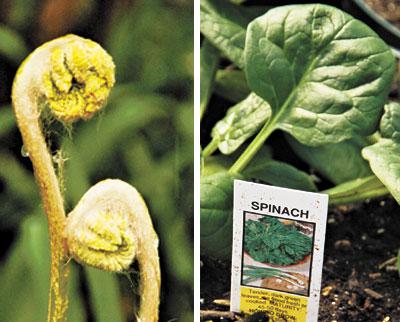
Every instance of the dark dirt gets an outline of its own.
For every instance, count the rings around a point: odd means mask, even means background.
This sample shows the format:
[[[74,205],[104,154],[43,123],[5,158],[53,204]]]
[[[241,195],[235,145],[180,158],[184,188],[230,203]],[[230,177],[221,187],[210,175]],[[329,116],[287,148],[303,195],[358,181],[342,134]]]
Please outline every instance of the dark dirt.
[[[329,211],[321,292],[319,321],[336,322],[356,322],[367,321],[396,322],[400,321],[400,279],[398,271],[394,271],[394,263],[383,265],[386,261],[395,257],[400,246],[400,206],[390,197],[376,200],[349,207],[337,207]],[[227,311],[230,307],[217,305],[212,302],[216,299],[229,299],[230,279],[230,263],[218,261],[207,258],[202,258],[201,279],[201,310],[208,310]],[[215,318],[203,320],[212,321],[234,321],[238,318]]]

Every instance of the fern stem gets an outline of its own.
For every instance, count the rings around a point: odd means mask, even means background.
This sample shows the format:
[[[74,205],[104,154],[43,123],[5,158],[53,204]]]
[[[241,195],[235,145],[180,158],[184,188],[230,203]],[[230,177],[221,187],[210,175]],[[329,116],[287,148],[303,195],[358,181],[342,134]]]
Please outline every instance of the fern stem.
[[[67,283],[69,270],[64,252],[63,239],[63,233],[65,225],[65,213],[63,205],[63,200],[54,168],[50,152],[47,147],[45,139],[41,129],[40,116],[37,104],[37,90],[31,86],[29,69],[31,64],[26,64],[24,68],[19,71],[13,85],[12,94],[13,108],[22,137],[25,150],[31,160],[33,167],[35,176],[39,187],[44,209],[47,216],[51,251],[50,284],[48,307],[48,322],[53,322],[66,321],[66,313],[68,304],[67,289]]]

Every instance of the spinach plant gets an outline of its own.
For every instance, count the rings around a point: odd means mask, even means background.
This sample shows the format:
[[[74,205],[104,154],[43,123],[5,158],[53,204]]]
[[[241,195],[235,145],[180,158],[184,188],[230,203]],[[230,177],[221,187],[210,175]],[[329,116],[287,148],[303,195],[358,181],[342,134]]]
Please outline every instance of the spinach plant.
[[[298,263],[306,256],[311,253],[312,247],[312,239],[298,231],[294,225],[285,225],[277,219],[272,217],[264,217],[258,220],[247,220],[245,223],[245,228],[244,249],[255,261],[286,266]]]
[[[201,252],[209,256],[230,257],[232,203],[232,183],[235,178],[260,181],[274,185],[316,192],[315,176],[295,168],[291,164],[274,160],[268,142],[270,135],[277,130],[285,132],[286,141],[297,155],[335,185],[326,191],[330,196],[330,204],[350,203],[390,193],[400,203],[400,191],[398,183],[400,176],[399,103],[387,102],[395,70],[395,60],[391,50],[379,36],[365,24],[339,9],[321,4],[293,5],[253,10],[224,1],[201,0],[201,29],[206,45],[202,47],[202,54],[210,56],[212,45],[212,64],[202,61],[202,68],[210,71],[202,80],[202,103],[204,120],[219,113],[209,101],[213,90],[233,104],[224,117],[215,124],[210,132],[210,141],[202,150],[201,217]]]

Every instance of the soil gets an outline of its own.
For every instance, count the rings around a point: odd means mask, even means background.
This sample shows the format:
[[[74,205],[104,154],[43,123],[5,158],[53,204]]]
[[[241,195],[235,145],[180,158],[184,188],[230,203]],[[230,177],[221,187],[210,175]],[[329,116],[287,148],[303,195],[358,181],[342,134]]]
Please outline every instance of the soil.
[[[391,197],[374,200],[349,207],[337,207],[329,210],[321,292],[319,321],[336,322],[347,322],[376,321],[389,322],[400,321],[400,280],[399,273],[395,268],[394,259],[400,246],[400,207]],[[209,310],[218,311],[201,319],[208,321],[238,321],[242,317],[231,314],[223,314],[223,318],[218,317],[218,313],[229,310],[226,301],[222,301],[223,305],[212,303],[217,299],[229,299],[230,281],[230,263],[202,257],[201,274],[201,309],[204,313]],[[254,319],[248,317],[246,321],[268,321],[267,317],[258,317]]]
[[[400,0],[365,0],[365,3],[369,6],[377,13],[390,22],[400,28]]]

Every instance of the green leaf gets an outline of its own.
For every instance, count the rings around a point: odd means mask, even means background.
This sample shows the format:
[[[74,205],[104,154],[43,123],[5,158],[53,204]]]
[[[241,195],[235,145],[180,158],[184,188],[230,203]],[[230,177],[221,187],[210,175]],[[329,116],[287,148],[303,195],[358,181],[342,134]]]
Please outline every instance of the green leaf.
[[[69,282],[69,300],[68,317],[68,321],[72,321],[81,322],[86,321],[87,317],[85,316],[87,315],[84,307],[82,294],[80,292],[81,284],[78,272],[78,268],[74,265],[72,265],[70,273]]]
[[[34,21],[37,14],[38,14],[37,10],[41,8],[41,5],[38,0],[14,0],[7,3],[7,7],[5,21],[6,19],[7,24],[18,30],[24,30],[28,29],[30,25]]]
[[[135,141],[130,143],[124,151],[124,152],[132,179],[132,183],[141,193],[149,205],[154,224],[161,240],[160,251],[168,256],[169,264],[166,270],[177,279],[191,284],[193,280],[193,270],[191,258],[192,254],[192,249],[185,221],[190,214],[183,212],[179,208],[182,198],[175,189],[176,173],[176,154],[171,154],[162,159],[155,160],[151,153],[150,148],[145,139],[142,135],[137,135]],[[174,233],[170,234],[172,226]],[[192,193],[186,190],[185,194]],[[158,185],[153,185],[155,181]]]
[[[44,215],[40,213],[40,216],[29,216],[22,223],[20,235],[10,251],[10,253],[4,266],[0,267],[0,282],[2,286],[0,289],[0,321],[6,321],[20,322],[27,321],[45,321],[47,314],[47,303],[49,282],[50,262],[50,255],[46,219]],[[86,314],[84,310],[82,300],[79,292],[78,281],[78,277],[74,268],[72,267],[70,279],[70,303],[68,311],[69,320],[78,322],[82,322],[86,320]]]
[[[16,125],[15,117],[14,117],[11,106],[10,105],[0,106],[0,137],[10,132]]]
[[[380,132],[382,136],[376,143],[363,149],[362,152],[363,157],[368,160],[372,170],[375,174],[391,193],[398,203],[400,203],[400,122],[400,104],[393,102],[385,105],[385,112],[380,125]]]
[[[4,182],[8,191],[12,194],[14,194],[26,202],[32,207],[38,202],[39,198],[38,189],[32,176],[16,159],[9,154],[0,153],[0,160],[1,164],[0,171],[0,177]]]
[[[0,178],[4,186],[3,192],[0,196],[1,209],[0,210],[0,222],[3,227],[15,227],[19,225],[23,216],[31,212],[39,206],[40,202],[39,193],[33,177],[31,173],[23,167],[21,163],[10,154],[0,152]]]
[[[2,55],[12,62],[17,65],[27,56],[29,52],[27,47],[23,39],[17,32],[5,25],[0,25],[0,55]]]
[[[382,117],[380,125],[380,132],[382,137],[390,139],[395,143],[400,144],[400,104],[397,102],[391,102],[386,104],[384,110],[384,114]]]
[[[122,315],[121,304],[121,300],[119,294],[119,290],[118,281],[116,276],[107,272],[101,271],[95,268],[85,267],[85,274],[87,278],[90,294],[90,299],[93,310],[97,322],[108,322],[110,321],[121,322],[125,320]]]
[[[214,142],[218,142],[218,147],[221,152],[225,154],[230,154],[240,147],[246,140],[257,132],[268,120],[271,114],[270,106],[263,100],[252,92],[247,98],[229,109],[225,117],[216,124],[212,130],[211,135]]]
[[[227,172],[223,172],[201,178],[200,191],[200,220],[201,224],[200,229],[200,233],[201,253],[213,257],[225,259],[229,259],[231,255],[232,231],[233,183],[234,179],[238,179],[242,176],[235,174],[231,174]]]
[[[364,178],[360,178],[346,182],[340,184],[330,189],[323,191],[323,193],[329,194],[329,205],[335,205],[348,204],[360,201],[364,201],[365,199],[377,197],[387,195],[388,191],[382,183],[375,175],[372,175]]]
[[[264,216],[256,220],[249,219],[245,221],[244,244],[245,251],[256,261],[285,266],[296,263],[301,260],[311,252],[312,248],[312,239],[308,236],[302,233],[293,225],[284,225],[278,218]]]
[[[395,67],[395,60],[390,49],[379,36],[366,25],[340,10],[326,5],[314,4],[310,5],[294,5],[275,8],[250,23],[247,30],[245,50],[245,70],[250,89],[263,98],[271,105],[273,116],[266,132],[276,129],[281,129],[291,134],[301,143],[312,146],[339,142],[357,135],[369,135],[375,130],[381,111],[390,89]]]
[[[91,185],[90,183],[88,170],[85,167],[85,162],[81,160],[82,155],[75,147],[71,140],[66,140],[63,144],[62,148],[65,154],[69,159],[65,167],[65,183],[64,181],[65,189],[65,199],[72,205],[76,205],[80,199],[89,188]]]
[[[115,5],[108,26],[105,39],[105,47],[112,56],[116,66],[116,74],[119,82],[134,81],[142,82],[148,89],[152,90],[179,80],[190,82],[193,71],[193,3],[189,2],[171,3],[167,5],[162,0],[138,0],[134,2],[119,3]]]
[[[77,151],[81,154],[80,159],[84,164],[84,168],[91,171],[93,173],[100,168],[105,160],[105,156],[111,154],[115,145],[125,141],[127,135],[133,131],[144,128],[151,121],[165,117],[166,114],[164,110],[168,101],[156,96],[141,96],[131,95],[114,101],[107,110],[107,117],[104,119],[99,118],[97,122],[93,121],[87,124],[75,133],[74,144]]]
[[[180,168],[187,167],[193,168],[193,161],[194,157],[193,154],[194,130],[193,132],[194,124],[194,116],[193,118],[194,111],[192,102],[187,104],[181,104],[176,106],[176,112],[174,115],[174,125],[178,138],[176,144],[176,149],[170,154],[175,154],[177,160]]]
[[[241,69],[244,65],[243,57],[246,31],[246,26],[252,17],[245,14],[243,7],[233,4],[225,0],[201,0],[200,5],[200,26],[202,34],[227,57]]]
[[[207,40],[205,39],[202,45],[200,56],[200,80],[201,78],[200,87],[200,112],[201,118],[206,110],[207,105],[211,96],[213,88],[215,75],[218,67],[219,61],[219,53],[215,47]]]
[[[310,175],[304,172],[299,170],[291,165],[286,163],[273,160],[266,160],[262,162],[251,163],[243,173],[246,178],[261,180],[265,182],[276,186],[288,188],[297,189],[308,191],[317,191],[317,188]]]
[[[48,279],[46,279],[49,273],[49,252],[46,244],[47,240],[47,234],[45,225],[40,224],[40,217],[30,217],[23,222],[21,232],[17,240],[10,251],[9,255],[5,264],[1,269],[0,280],[1,285],[0,292],[1,299],[0,318],[1,321],[18,321],[31,320],[40,321],[45,320],[47,303],[46,299],[47,295]],[[35,254],[30,253],[30,243],[35,243],[37,248],[35,253],[40,253],[42,257],[39,262],[35,261]],[[42,227],[41,232],[37,231],[37,227]],[[36,239],[32,240],[32,235],[36,235]],[[41,272],[39,276],[34,273]]]
[[[378,143],[363,149],[362,154],[369,162],[372,170],[387,188],[399,204],[400,202],[400,145],[389,139],[381,138]]]
[[[210,156],[207,158],[207,162],[205,164],[201,173],[202,176],[206,177],[215,174],[215,173],[227,171],[229,168],[230,160],[226,158],[223,158],[226,156],[222,155],[217,155],[215,156]]]
[[[362,178],[371,175],[372,173],[368,163],[361,155],[361,149],[367,145],[362,139],[352,139],[334,144],[325,145],[317,147],[310,147],[302,144],[290,136],[286,136],[287,141],[298,156],[325,177],[335,184],[339,184],[345,182],[358,178]]]
[[[224,98],[233,102],[238,102],[244,100],[250,93],[246,80],[245,75],[243,71],[226,69],[224,70],[220,70],[216,73],[214,89],[215,93]]]

